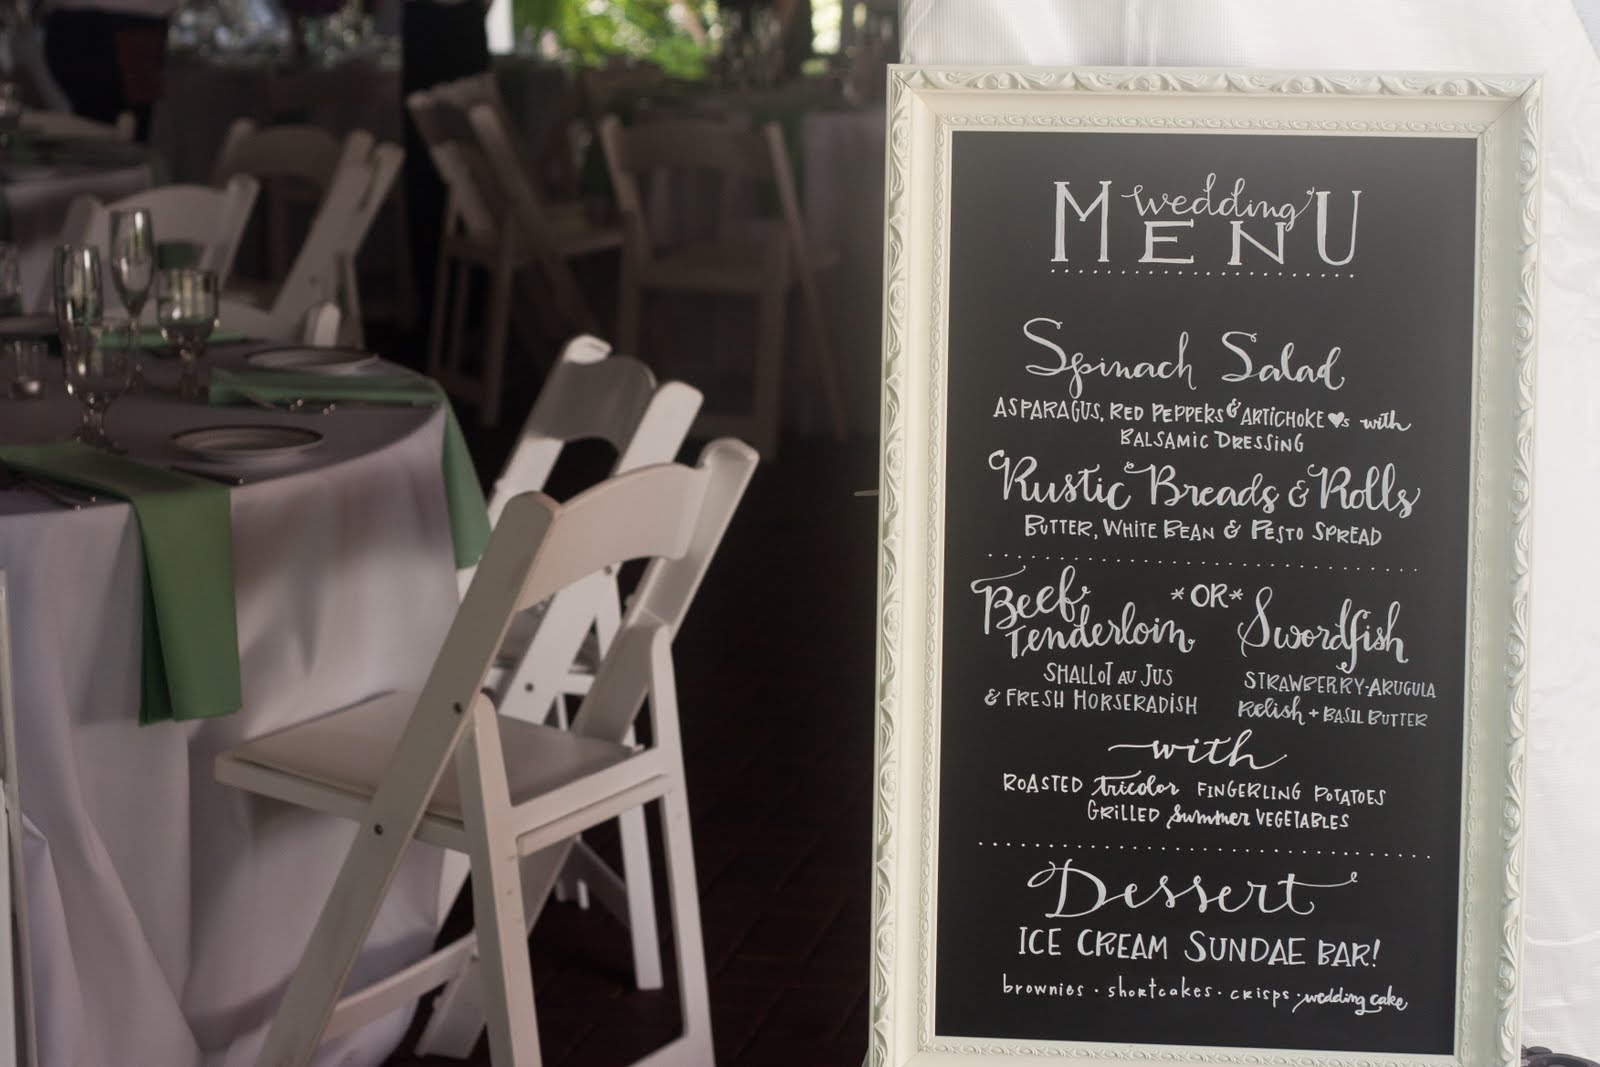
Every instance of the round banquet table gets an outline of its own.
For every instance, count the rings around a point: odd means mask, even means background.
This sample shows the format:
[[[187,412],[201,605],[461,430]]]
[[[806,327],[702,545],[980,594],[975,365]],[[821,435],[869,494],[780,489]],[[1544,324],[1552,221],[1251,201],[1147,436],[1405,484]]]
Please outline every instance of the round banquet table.
[[[325,438],[281,468],[258,469],[229,492],[243,708],[219,718],[138,726],[142,555],[131,506],[111,499],[72,510],[31,489],[0,490],[0,559],[11,594],[26,892],[41,1063],[77,1067],[250,1064],[353,835],[354,825],[220,787],[213,779],[213,757],[238,741],[390,689],[419,687],[457,605],[456,578],[441,472],[444,413],[436,407],[347,407],[313,416],[186,403],[164,394],[121,397],[109,410],[106,429],[136,457],[159,465],[183,462],[169,435],[181,429],[222,424],[285,423],[314,428]],[[392,972],[429,951],[438,921],[439,852],[413,844],[356,967],[356,984]],[[54,362],[45,398],[0,401],[0,443],[33,443],[64,438],[79,418]],[[410,1012],[401,1012],[324,1046],[317,1064],[380,1064],[403,1034]]]

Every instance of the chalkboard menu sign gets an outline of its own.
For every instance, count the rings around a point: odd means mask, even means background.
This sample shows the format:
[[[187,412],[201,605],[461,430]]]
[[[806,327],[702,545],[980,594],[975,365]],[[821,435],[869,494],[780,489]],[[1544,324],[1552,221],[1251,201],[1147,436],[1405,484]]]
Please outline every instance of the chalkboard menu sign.
[[[1516,1057],[1528,476],[1537,157],[1536,84],[1525,79],[895,68],[890,97],[877,833],[872,1063],[985,1063],[989,1058],[1212,1059],[1509,1063]]]

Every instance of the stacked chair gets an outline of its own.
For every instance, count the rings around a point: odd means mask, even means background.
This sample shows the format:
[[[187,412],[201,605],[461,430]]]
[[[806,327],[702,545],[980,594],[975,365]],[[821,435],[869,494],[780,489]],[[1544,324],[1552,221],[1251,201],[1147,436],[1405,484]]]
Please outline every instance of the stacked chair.
[[[684,1032],[638,1063],[713,1063],[705,964],[678,724],[671,644],[757,463],[755,452],[736,440],[718,440],[706,447],[696,468],[662,463],[610,477],[562,505],[536,491],[508,499],[421,693],[390,693],[240,745],[218,758],[218,778],[241,789],[353,819],[359,828],[297,971],[289,984],[258,1063],[305,1064],[321,1039],[382,1015],[424,990],[444,984],[418,1049],[422,1054],[467,1055],[486,1025],[492,1060],[505,1066],[539,1064],[538,1033],[526,938],[582,831],[655,799],[659,804]],[[638,558],[646,566],[569,728],[499,715],[485,689],[516,615],[555,600],[596,573]],[[465,853],[470,863],[476,931],[372,989],[340,998],[340,993],[402,854],[413,837]],[[650,744],[642,749],[624,740],[648,702]]]
[[[726,404],[705,414],[702,428],[709,434],[732,433],[754,442],[763,455],[775,456],[779,434],[787,304],[794,289],[802,296],[815,374],[833,433],[842,440],[846,432],[846,416],[833,353],[822,312],[817,276],[834,258],[810,247],[782,132],[774,122],[752,131],[729,121],[692,117],[660,117],[625,127],[614,114],[600,121],[601,140],[623,223],[624,247],[619,291],[618,342],[625,350],[640,351],[642,304],[647,295],[740,297],[754,302],[757,317],[751,403],[743,411]],[[669,199],[658,186],[671,182],[672,194],[711,185],[717,208],[709,226],[675,234],[674,221],[655,217]],[[778,212],[769,218],[756,211],[760,199],[775,194]]]
[[[480,422],[488,427],[498,422],[503,390],[506,343],[513,324],[527,347],[536,347],[542,337],[595,330],[598,320],[578,284],[571,265],[577,260],[621,247],[621,233],[616,227],[591,223],[578,203],[551,204],[529,175],[537,172],[532,154],[517,136],[491,76],[483,75],[412,94],[406,104],[447,189],[429,345],[428,370],[448,391],[477,405]],[[487,302],[482,318],[481,365],[475,370],[469,365],[465,327],[474,276],[481,274],[487,281]]]

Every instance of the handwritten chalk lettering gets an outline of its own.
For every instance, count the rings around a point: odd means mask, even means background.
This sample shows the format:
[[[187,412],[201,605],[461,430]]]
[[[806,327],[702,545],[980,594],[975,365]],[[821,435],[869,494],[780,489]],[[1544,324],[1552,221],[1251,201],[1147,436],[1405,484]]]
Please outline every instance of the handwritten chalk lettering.
[[[1019,942],[1018,955],[1040,955],[1061,956],[1060,939],[1060,927],[1044,928],[1031,928],[1023,925],[1019,930]]]
[[[1300,215],[1310,208],[1315,199],[1316,190],[1306,190],[1306,200],[1298,205],[1293,201],[1272,201],[1248,198],[1245,179],[1238,176],[1228,192],[1219,198],[1215,198],[1217,175],[1213,172],[1207,175],[1198,194],[1145,193],[1144,184],[1136,184],[1131,192],[1119,194],[1120,199],[1131,200],[1141,217],[1164,214],[1218,217],[1234,220],[1271,219],[1292,230]]]
[[[1237,828],[1251,827],[1251,818],[1247,812],[1214,810],[1206,811],[1185,809],[1181,804],[1175,804],[1165,823],[1166,829],[1190,825],[1213,827],[1222,826]]]
[[[1018,419],[1026,421],[1053,420],[1068,422],[1103,422],[1100,401],[1040,399],[1013,397],[997,397],[993,417],[997,419]]]
[[[1243,428],[1259,427],[1273,429],[1323,429],[1328,414],[1324,411],[1305,408],[1290,409],[1271,406],[1249,406],[1239,408],[1237,414],[1239,426]]]
[[[1141,772],[1135,771],[1120,775],[1103,775],[1095,777],[1090,795],[1108,797],[1152,797],[1175,796],[1179,791],[1178,785],[1159,779],[1153,774],[1146,774],[1141,778]]]
[[[1168,937],[1161,935],[1149,935],[1133,932],[1098,931],[1089,929],[1079,931],[1075,944],[1078,954],[1088,958],[1100,957],[1137,960],[1164,960],[1168,958]]]
[[[1114,666],[1110,660],[1099,663],[1062,663],[1058,662],[1046,664],[1043,669],[1043,677],[1046,682],[1073,685],[1111,685]]]
[[[1216,532],[1213,527],[1199,523],[1193,523],[1171,517],[1162,522],[1162,539],[1200,542],[1215,540]]]
[[[1090,799],[1087,804],[1086,817],[1090,822],[1107,821],[1137,823],[1151,823],[1160,821],[1161,813],[1158,808],[1122,803],[1101,803]]]
[[[1375,967],[1382,947],[1382,939],[1375,939],[1370,942],[1330,941],[1318,939],[1316,953],[1317,965],[1329,967]]]
[[[1012,982],[1004,971],[1001,976],[1002,994],[1020,996],[1079,997],[1084,995],[1085,987],[1081,984],[1049,983]]]
[[[1196,796],[1202,799],[1241,799],[1279,802],[1290,801],[1298,802],[1302,795],[1301,783],[1280,784],[1251,781],[1230,780],[1217,783],[1202,781],[1195,783]]]
[[[1227,409],[1209,404],[1198,404],[1194,405],[1153,403],[1149,406],[1151,421],[1159,423],[1196,423],[1205,425],[1222,424],[1231,414]],[[1235,402],[1228,407],[1234,407]]]
[[[1370,807],[1382,807],[1386,802],[1387,789],[1367,787],[1345,787],[1314,785],[1312,795],[1313,802],[1336,804],[1341,806]]]
[[[1418,728],[1427,726],[1428,713],[1408,712],[1390,712],[1378,709],[1369,709],[1367,715],[1367,725],[1376,725],[1388,727],[1409,728]]]
[[[1199,704],[1198,697],[1191,694],[1153,694],[1073,689],[1072,707],[1073,711],[1124,711],[1151,714],[1171,714],[1198,715]]]
[[[1159,983],[1155,978],[1149,979],[1147,984],[1129,985],[1123,975],[1118,975],[1115,982],[1105,990],[1105,996],[1111,999],[1177,999],[1182,1000],[1209,999],[1216,995],[1215,986],[1190,985],[1187,976],[1180,976],[1177,985]]]
[[[1285,525],[1264,519],[1255,519],[1250,523],[1250,536],[1252,540],[1263,540],[1281,543],[1304,541],[1306,532],[1302,527]]]
[[[1152,505],[1170,507],[1184,506],[1257,508],[1265,514],[1274,513],[1281,499],[1280,489],[1268,482],[1260,472],[1255,472],[1244,485],[1211,485],[1182,481],[1176,467],[1170,464],[1137,466],[1131,461],[1124,464],[1124,474],[1144,477],[1148,485],[1148,499]]]
[[[1235,1001],[1249,1001],[1254,1000],[1267,1001],[1270,1008],[1277,1008],[1281,1004],[1285,1005],[1294,998],[1294,994],[1286,990],[1254,989],[1247,988],[1230,990],[1229,999]]]
[[[1298,936],[1271,938],[1259,936],[1237,937],[1222,937],[1210,935],[1201,930],[1194,930],[1189,933],[1182,957],[1190,963],[1252,963],[1270,966],[1305,966],[1308,961],[1306,954],[1306,938]]]
[[[1433,698],[1437,695],[1434,683],[1422,680],[1358,676],[1353,677],[1325,674],[1295,674],[1249,670],[1242,676],[1245,689],[1290,694],[1297,693],[1377,697],[1418,697]]]
[[[1188,903],[1200,914],[1213,909],[1232,915],[1252,908],[1264,916],[1284,912],[1303,917],[1316,913],[1316,891],[1341,889],[1357,884],[1359,873],[1353,870],[1344,882],[1316,883],[1301,880],[1293,871],[1274,882],[1247,881],[1242,889],[1228,884],[1208,889],[1202,875],[1194,875],[1188,884],[1176,888],[1170,875],[1162,874],[1154,886],[1143,894],[1137,883],[1129,882],[1121,890],[1112,890],[1100,876],[1070,860],[1051,863],[1028,877],[1026,886],[1031,889],[1054,889],[1055,897],[1045,914],[1046,918],[1078,918],[1095,913],[1108,906],[1119,905],[1133,912],[1157,902],[1169,910]]]
[[[1041,481],[1034,478],[1039,463],[1033,455],[1024,455],[1014,460],[1002,448],[987,456],[988,468],[1001,474],[1001,497],[1005,500],[1015,499],[1025,503],[1042,504],[1098,503],[1116,512],[1125,509],[1132,500],[1127,487],[1120,481],[1106,481],[1099,476],[1100,466],[1085,467],[1062,475],[1058,481]]]
[[[1233,329],[1222,334],[1220,341],[1236,358],[1241,366],[1240,370],[1221,374],[1221,380],[1232,383],[1256,380],[1265,383],[1281,382],[1319,384],[1330,392],[1343,388],[1346,379],[1334,369],[1342,350],[1340,346],[1331,347],[1318,365],[1295,364],[1295,342],[1287,341],[1280,347],[1276,362],[1267,362],[1257,366],[1244,342],[1257,343],[1258,333]]]
[[[1002,792],[1018,792],[1031,794],[1046,793],[1071,794],[1081,791],[1085,783],[1078,777],[1066,774],[1002,772]]]
[[[1265,770],[1280,763],[1288,757],[1282,754],[1264,763],[1245,750],[1253,735],[1253,730],[1246,729],[1233,737],[1213,738],[1204,742],[1197,738],[1187,743],[1174,743],[1157,740],[1137,743],[1127,742],[1110,745],[1107,751],[1128,750],[1147,750],[1155,760],[1179,760],[1192,765],[1201,764],[1225,766],[1233,768],[1243,765],[1252,770]]]
[[[1297,453],[1305,451],[1305,443],[1302,434],[1239,434],[1218,430],[1212,432],[1212,439],[1219,450],[1260,451],[1283,453]]]
[[[1237,705],[1237,717],[1242,718],[1292,721],[1299,725],[1304,725],[1305,717],[1300,706],[1300,695],[1295,695],[1288,703],[1284,703],[1271,696],[1259,701],[1240,699]]]
[[[1087,222],[1091,214],[1097,214],[1099,221],[1099,262],[1109,261],[1108,203],[1112,182],[1108,180],[1101,180],[1099,194],[1085,207],[1081,206],[1072,192],[1070,181],[1055,181],[1055,223],[1054,262],[1068,262],[1066,241],[1067,225],[1066,212],[1069,206],[1077,216],[1079,222]]]
[[[1114,401],[1109,404],[1110,421],[1139,421],[1144,418],[1145,410],[1142,405],[1124,403]]]
[[[1103,621],[1092,618],[1089,587],[1077,587],[1075,566],[1062,566],[1055,584],[1043,586],[1033,593],[1020,593],[1004,582],[1026,574],[1026,567],[999,576],[978,578],[970,583],[969,590],[983,599],[983,634],[1005,634],[1013,660],[1038,651],[1115,646],[1167,645],[1185,653],[1192,650],[1195,642],[1173,619],[1140,619],[1137,606],[1126,601],[1120,615]],[[1023,625],[1034,619],[1054,614],[1066,627]]]
[[[1054,518],[1035,514],[1026,514],[1024,518],[1024,536],[1030,537],[1048,535],[1083,537],[1094,539],[1098,536],[1090,520]]]
[[[1267,609],[1275,595],[1271,586],[1259,588],[1254,601],[1255,612],[1250,620],[1236,628],[1242,654],[1248,656],[1253,649],[1293,650],[1308,649],[1342,652],[1346,654],[1337,664],[1338,669],[1348,674],[1353,672],[1363,653],[1389,654],[1398,663],[1408,662],[1403,639],[1396,632],[1401,606],[1400,601],[1391,601],[1384,623],[1374,626],[1368,624],[1373,615],[1366,609],[1357,609],[1350,598],[1343,599],[1335,624],[1276,624],[1270,619]]]
[[[1160,528],[1157,522],[1150,520],[1117,519],[1103,518],[1101,522],[1103,531],[1107,536],[1134,539],[1160,539]]]
[[[1168,450],[1183,449],[1209,450],[1212,446],[1211,437],[1204,431],[1177,432],[1166,430],[1143,431],[1132,428],[1124,428],[1119,431],[1119,445],[1132,448],[1148,448]]]
[[[1396,412],[1392,409],[1374,418],[1361,418],[1361,428],[1375,430],[1394,430],[1398,432],[1408,432],[1412,425],[1400,423]]]
[[[1383,993],[1364,994],[1359,992],[1348,991],[1341,987],[1320,992],[1302,994],[1290,1013],[1294,1013],[1304,1006],[1328,1006],[1349,1007],[1356,1016],[1374,1014],[1390,1008],[1398,1013],[1406,1010],[1410,1006],[1404,997],[1396,995],[1391,984]]]
[[[1256,825],[1264,828],[1302,830],[1348,830],[1350,817],[1347,813],[1329,813],[1288,809],[1271,810],[1257,808],[1253,813]]]
[[[1024,336],[1054,353],[1056,363],[1026,364],[1024,368],[1028,373],[1043,377],[1054,377],[1064,374],[1068,375],[1067,395],[1074,399],[1082,397],[1085,377],[1131,380],[1148,379],[1181,381],[1191,390],[1195,389],[1192,364],[1186,359],[1190,335],[1185,331],[1179,335],[1175,360],[1125,362],[1111,358],[1091,359],[1080,350],[1069,354],[1061,346],[1043,335],[1043,327],[1047,325],[1058,331],[1063,327],[1063,321],[1044,317],[1033,317],[1022,326]]]
[[[1059,690],[1031,691],[1008,688],[1004,692],[1005,707],[1063,708],[1066,706],[1065,693]]]
[[[1196,261],[1193,255],[1157,255],[1156,245],[1178,244],[1182,235],[1165,231],[1175,229],[1193,230],[1195,223],[1193,219],[1187,220],[1148,220],[1144,223],[1145,231],[1145,243],[1143,255],[1139,259],[1139,263],[1192,264]],[[1174,251],[1163,248],[1163,252]]]
[[[1314,480],[1318,507],[1325,510],[1334,507],[1345,510],[1387,511],[1406,519],[1411,515],[1422,495],[1421,488],[1402,488],[1397,485],[1399,477],[1393,462],[1381,466],[1369,466],[1356,485],[1356,475],[1348,466],[1326,467],[1314,464],[1307,466],[1307,475]]]
[[[1382,542],[1383,537],[1382,531],[1375,527],[1337,525],[1319,521],[1314,524],[1312,541],[1323,542],[1374,546]]]

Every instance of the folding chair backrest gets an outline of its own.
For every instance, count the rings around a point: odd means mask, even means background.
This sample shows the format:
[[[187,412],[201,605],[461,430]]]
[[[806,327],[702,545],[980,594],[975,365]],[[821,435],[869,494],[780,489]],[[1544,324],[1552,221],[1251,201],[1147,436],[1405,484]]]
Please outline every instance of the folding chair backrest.
[[[16,703],[12,661],[9,604],[5,571],[0,569],[0,808],[0,836],[0,898],[6,901],[7,914],[0,923],[0,1062],[17,1062],[31,1067],[36,1061],[36,1054],[30,955],[22,860],[23,843],[15,725]],[[20,985],[20,995],[15,995],[13,981]]]
[[[500,230],[502,213],[495,208],[496,190],[483,188],[484,171],[475,166],[470,154],[477,149],[464,130],[453,125],[448,111],[432,91],[417,91],[407,97],[407,107],[446,186],[449,199],[448,209],[469,236],[492,239]]]
[[[670,462],[682,445],[701,403],[701,392],[679,381],[657,384],[654,374],[644,363],[627,356],[607,355],[610,347],[598,339],[584,334],[570,342],[552,368],[523,427],[518,442],[494,487],[489,506],[491,523],[497,520],[507,500],[518,492],[543,489],[565,445],[580,439],[606,440],[616,452],[612,475],[650,464]]]
[[[220,285],[226,283],[260,185],[249,175],[235,175],[220,189],[199,185],[169,185],[145,190],[107,205],[91,196],[80,196],[71,204],[61,237],[65,243],[96,245],[104,252],[108,245],[110,212],[140,207],[150,211],[157,243],[164,244],[175,242],[188,243],[200,250],[198,266],[215,271]]]
[[[376,140],[365,130],[351,131],[342,141],[324,128],[302,124],[287,124],[261,128],[250,118],[239,118],[231,125],[213,167],[211,184],[220,186],[235,174],[248,174],[262,179],[273,178],[295,179],[324,192],[343,163],[367,159]]]

